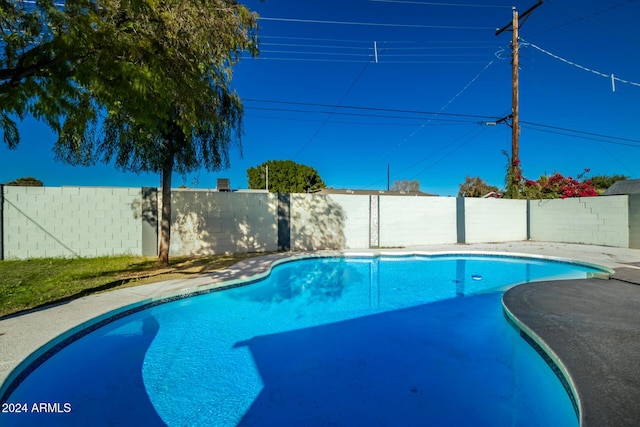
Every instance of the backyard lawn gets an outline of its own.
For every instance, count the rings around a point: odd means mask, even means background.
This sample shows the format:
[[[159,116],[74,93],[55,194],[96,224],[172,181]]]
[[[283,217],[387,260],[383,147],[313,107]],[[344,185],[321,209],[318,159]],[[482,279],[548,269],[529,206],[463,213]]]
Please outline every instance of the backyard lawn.
[[[174,257],[169,267],[160,266],[155,257],[124,256],[92,258],[53,258],[22,260],[0,260],[0,318],[18,312],[92,294],[120,288],[185,277],[196,274],[224,269],[244,259],[267,254],[259,253],[216,255],[200,257]]]

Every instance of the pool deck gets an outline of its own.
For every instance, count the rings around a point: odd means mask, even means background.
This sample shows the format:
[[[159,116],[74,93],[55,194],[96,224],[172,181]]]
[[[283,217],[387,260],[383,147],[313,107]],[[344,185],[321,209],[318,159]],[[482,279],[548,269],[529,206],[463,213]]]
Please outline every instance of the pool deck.
[[[596,279],[540,282],[516,286],[504,294],[503,303],[516,319],[532,330],[560,359],[573,381],[579,396],[583,426],[627,426],[640,424],[640,302],[640,250],[596,246],[533,242],[509,242],[493,244],[437,245],[395,249],[344,251],[344,253],[456,253],[498,253],[531,255],[572,260],[600,265],[616,270],[610,280]],[[187,294],[268,275],[273,262],[305,254],[283,253],[245,260],[225,270],[189,278],[127,288],[90,296],[21,314],[3,318],[0,323],[0,397],[6,392],[7,380],[12,380],[22,366],[68,335],[116,312],[172,296]],[[326,251],[316,253],[329,256],[340,252]]]

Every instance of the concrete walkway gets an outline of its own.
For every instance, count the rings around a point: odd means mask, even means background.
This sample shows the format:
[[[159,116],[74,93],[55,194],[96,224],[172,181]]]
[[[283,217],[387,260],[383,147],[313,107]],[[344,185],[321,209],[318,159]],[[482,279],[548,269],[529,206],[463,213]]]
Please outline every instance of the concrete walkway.
[[[612,426],[634,425],[640,422],[640,343],[640,287],[617,280],[590,279],[577,281],[549,282],[525,285],[514,288],[505,295],[505,304],[516,317],[526,324],[552,348],[565,364],[576,385],[586,426]],[[0,320],[0,397],[4,396],[9,384],[24,366],[72,334],[113,314],[169,297],[203,291],[215,287],[243,282],[251,277],[255,279],[268,275],[274,262],[306,254],[285,253],[249,259],[223,271],[194,277],[128,288],[90,296]],[[616,270],[615,278],[633,282],[640,277],[640,250],[593,246],[534,242],[510,242],[497,244],[451,245],[435,245],[393,250],[372,250],[344,251],[350,253],[394,253],[417,252],[508,253],[567,259],[595,264]],[[337,252],[317,252],[322,256]]]

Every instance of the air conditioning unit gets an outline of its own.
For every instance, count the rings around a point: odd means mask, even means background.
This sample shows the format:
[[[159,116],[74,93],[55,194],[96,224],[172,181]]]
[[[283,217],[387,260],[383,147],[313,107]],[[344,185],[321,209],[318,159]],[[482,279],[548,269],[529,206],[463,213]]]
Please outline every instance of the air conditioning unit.
[[[230,192],[231,190],[230,183],[230,179],[226,178],[218,178],[217,181],[217,190],[221,192]]]

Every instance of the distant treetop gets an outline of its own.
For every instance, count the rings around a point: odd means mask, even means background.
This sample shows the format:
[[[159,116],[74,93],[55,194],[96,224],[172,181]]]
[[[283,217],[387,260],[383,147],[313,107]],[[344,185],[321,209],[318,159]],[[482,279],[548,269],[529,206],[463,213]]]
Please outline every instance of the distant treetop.
[[[7,183],[4,185],[13,186],[40,186],[38,187],[44,186],[43,182],[40,180],[36,179],[32,177],[23,177]]]
[[[269,192],[286,193],[301,193],[314,192],[326,187],[316,169],[306,165],[296,163],[290,160],[271,160],[254,167],[247,169],[248,184],[250,189],[268,189]]]

